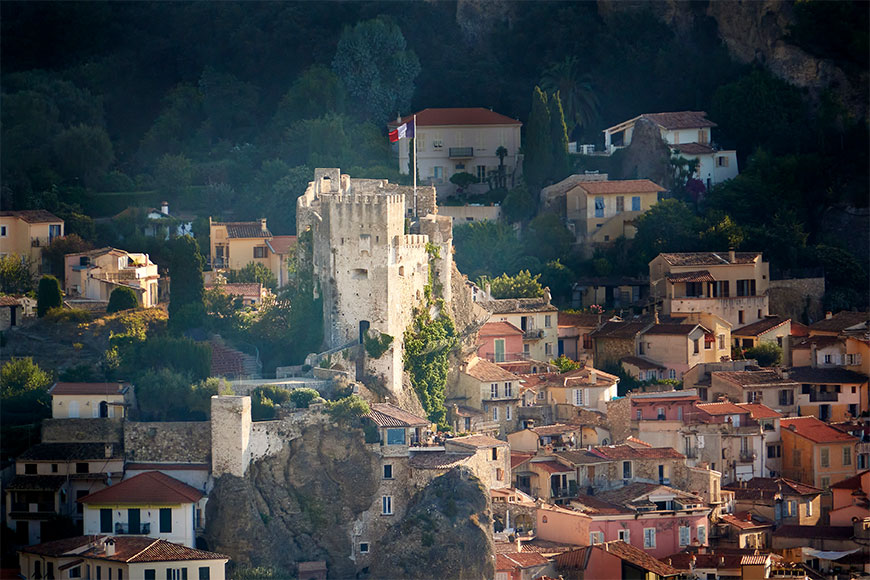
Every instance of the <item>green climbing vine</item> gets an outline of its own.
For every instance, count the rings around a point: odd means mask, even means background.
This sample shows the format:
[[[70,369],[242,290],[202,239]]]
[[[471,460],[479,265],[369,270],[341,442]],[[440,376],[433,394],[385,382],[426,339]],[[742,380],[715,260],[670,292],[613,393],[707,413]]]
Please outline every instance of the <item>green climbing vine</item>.
[[[441,286],[435,276],[433,262],[440,257],[440,248],[436,245],[428,243],[425,249],[429,255],[429,282],[425,288],[425,303],[416,311],[413,321],[404,334],[405,351],[404,358],[405,370],[409,373],[411,382],[430,420],[444,430],[448,429],[445,403],[446,385],[449,368],[448,355],[457,346],[458,340],[453,322],[444,311],[444,301],[441,297]]]
[[[375,337],[370,331],[366,331],[363,339],[366,352],[371,359],[378,359],[389,349],[394,339],[390,334],[380,333]]]

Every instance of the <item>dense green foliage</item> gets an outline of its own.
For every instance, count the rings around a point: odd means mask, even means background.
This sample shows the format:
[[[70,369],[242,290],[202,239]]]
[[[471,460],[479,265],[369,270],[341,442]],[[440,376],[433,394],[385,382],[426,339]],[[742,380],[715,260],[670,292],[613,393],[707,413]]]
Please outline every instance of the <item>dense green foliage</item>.
[[[179,330],[197,326],[201,323],[204,312],[204,287],[202,271],[204,262],[196,242],[191,236],[184,236],[174,239],[169,269],[171,278],[169,311],[170,323],[173,327]]]
[[[768,342],[761,342],[753,347],[743,351],[743,357],[747,359],[755,359],[760,367],[769,367],[776,366],[782,363],[783,357],[783,349],[774,343]]]
[[[136,390],[140,419],[144,421],[198,421],[207,420],[210,415],[211,396],[219,394],[220,386],[218,379],[212,378],[196,382],[191,374],[172,370],[168,368],[160,368],[142,373],[136,379]]]
[[[541,297],[545,295],[544,289],[539,282],[540,274],[532,276],[528,270],[521,270],[514,276],[509,276],[506,274],[491,279],[484,276],[477,279],[476,283],[480,288],[485,289],[489,287],[492,297],[497,299],[514,298],[534,298]]]
[[[441,429],[447,429],[446,408],[444,402],[447,377],[449,366],[448,355],[457,343],[456,332],[452,321],[444,312],[433,319],[430,315],[427,307],[418,312],[412,324],[405,332],[404,339],[405,345],[404,364],[405,370],[409,373],[411,382],[430,421],[438,424]]]
[[[51,309],[45,314],[44,318],[47,322],[60,323],[78,323],[90,321],[93,317],[92,313],[88,310],[79,308],[72,308],[56,307]]]
[[[252,420],[256,421],[271,420],[275,419],[276,415],[276,411],[275,406],[283,404],[290,400],[291,391],[281,386],[273,385],[262,385],[251,391],[251,408]]]
[[[300,388],[296,388],[290,391],[289,400],[293,403],[296,408],[308,408],[311,402],[316,398],[320,397],[320,393],[316,390],[311,388],[302,387]]]
[[[48,311],[54,308],[60,308],[62,305],[62,293],[59,281],[53,276],[43,276],[39,282],[37,293],[37,314],[40,318],[45,316]]]
[[[128,287],[119,287],[112,291],[107,308],[107,313],[111,314],[120,311],[139,307],[140,305],[135,291]]]
[[[232,270],[227,273],[227,282],[232,283],[259,283],[271,290],[277,289],[277,278],[273,272],[261,262],[250,262],[238,271]]]
[[[16,398],[41,389],[46,389],[51,385],[52,379],[50,374],[44,371],[35,363],[31,357],[14,358],[5,363],[0,370],[0,396],[4,401]]]
[[[532,105],[527,125],[524,146],[523,174],[532,192],[539,191],[549,176],[553,163],[553,148],[551,136],[552,130],[547,96],[539,87],[535,87],[532,98]]]
[[[581,368],[582,368],[583,364],[572,360],[564,355],[560,355],[557,359],[551,360],[551,363],[556,366],[559,370],[559,372],[564,373]]]
[[[18,256],[9,254],[0,256],[0,292],[8,294],[20,294],[32,291],[34,287],[35,277],[32,272],[31,260],[27,258],[22,258]]]
[[[33,362],[32,357],[14,358],[6,362],[0,369],[0,456],[5,460],[22,452],[31,445],[39,442],[39,430],[41,421],[51,415],[51,404],[48,389],[53,381],[52,376]]]
[[[382,333],[375,334],[368,330],[363,338],[364,347],[368,356],[374,359],[380,358],[390,347],[394,339],[392,336]]]
[[[338,422],[355,422],[365,415],[369,414],[371,410],[366,400],[356,395],[352,395],[333,401],[327,401],[326,405],[326,409],[332,419]]]

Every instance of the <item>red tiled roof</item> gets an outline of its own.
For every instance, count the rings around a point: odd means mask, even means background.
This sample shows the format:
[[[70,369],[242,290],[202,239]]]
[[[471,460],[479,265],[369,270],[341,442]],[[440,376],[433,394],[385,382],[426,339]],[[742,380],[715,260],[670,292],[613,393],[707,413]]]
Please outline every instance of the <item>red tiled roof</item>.
[[[714,281],[713,276],[706,270],[699,270],[697,271],[675,273],[671,273],[666,276],[667,280],[673,283],[696,282],[710,282]]]
[[[698,409],[710,415],[720,415],[743,414],[747,413],[750,411],[727,401],[725,402],[721,402],[701,404],[696,405]]]
[[[117,395],[122,394],[130,387],[130,383],[84,383],[58,382],[53,385],[49,391],[50,395]]]
[[[594,328],[597,326],[599,318],[597,314],[571,313],[559,311],[558,316],[558,326],[569,326],[589,328]]]
[[[732,330],[732,336],[757,336],[790,322],[791,319],[778,316],[771,316],[737,329]]]
[[[772,387],[795,386],[798,384],[796,381],[782,378],[776,371],[769,369],[763,369],[756,371],[715,371],[711,373],[711,376],[726,380],[743,387]]]
[[[818,348],[823,348],[841,343],[843,340],[839,336],[833,335],[816,335],[814,336],[797,336],[793,341],[791,347],[793,350],[800,349],[810,350],[814,344]]]
[[[591,335],[597,338],[633,338],[648,326],[648,323],[642,322],[626,322],[608,321],[600,328],[594,331]]]
[[[497,568],[501,570],[505,569],[524,568],[546,565],[550,560],[537,552],[516,552],[512,553],[497,554],[497,559],[502,558],[501,562],[497,564]],[[504,569],[502,566],[508,566]]]
[[[420,427],[429,425],[428,419],[415,415],[388,403],[375,403],[370,405],[371,411],[366,417],[370,419],[379,427]]]
[[[272,234],[268,229],[264,229],[259,221],[251,222],[213,222],[212,225],[226,226],[228,238],[271,238]]]
[[[267,243],[274,253],[283,255],[288,253],[291,247],[295,246],[297,242],[297,236],[293,235],[285,235],[283,236],[273,236]]]
[[[848,478],[833,484],[829,487],[839,489],[848,489],[855,490],[862,489],[862,478],[868,473],[867,469],[857,474]]]
[[[749,411],[752,419],[775,418],[779,418],[783,416],[780,413],[763,404],[757,403],[739,403],[736,405]]]
[[[661,576],[675,576],[679,574],[678,570],[667,564],[656,559],[644,551],[620,540],[615,540],[556,555],[557,568],[580,569],[585,569],[589,561],[589,556],[592,550],[602,550],[619,558],[635,566]]]
[[[825,368],[806,366],[801,367],[792,367],[789,371],[789,377],[795,381],[800,383],[823,384],[860,384],[865,383],[869,380],[866,375],[841,367],[831,367]]]
[[[178,480],[157,471],[151,471],[140,474],[99,491],[90,494],[77,500],[84,504],[131,503],[162,503],[166,504],[189,503],[197,502],[204,495],[200,491]]]
[[[811,417],[803,417],[785,418],[780,421],[782,431],[788,430],[814,442],[819,443],[858,442],[857,438],[832,427],[817,418]]]
[[[772,527],[773,523],[766,523],[746,518],[750,517],[749,512],[741,512],[734,514],[727,514],[720,517],[722,521],[741,530],[746,530],[767,527]]]
[[[12,296],[3,295],[5,296],[0,296],[0,306],[20,306],[19,300]]]
[[[581,505],[576,508],[583,513],[592,516],[599,515],[611,515],[632,513],[632,511],[623,505],[611,502],[592,496],[580,493],[575,500]]]
[[[665,261],[674,266],[714,266],[731,264],[729,252],[687,252],[683,253],[663,253],[659,254]],[[761,258],[761,253],[757,252],[736,252],[735,257],[734,264],[750,264]]]
[[[583,182],[577,183],[578,187],[582,189],[589,195],[618,194],[641,193],[652,193],[666,190],[657,184],[647,179],[630,180],[598,181]]]
[[[523,125],[520,121],[481,107],[472,107],[468,108],[427,108],[416,113],[416,123],[418,127],[431,126],[483,125]],[[388,127],[395,127],[403,123],[411,122],[415,115],[409,115],[398,121],[389,122]]]
[[[478,337],[489,336],[523,335],[523,331],[507,321],[499,321],[497,322],[488,322],[482,326],[478,333]]]
[[[540,461],[530,463],[530,467],[532,465],[537,467],[542,470],[548,473],[559,473],[572,472],[574,469],[571,467],[566,466],[561,464],[556,461]]]
[[[680,111],[678,112],[670,112],[642,114],[641,117],[648,119],[668,130],[688,129],[712,127],[716,127],[718,125],[707,118],[707,113],[703,111]]]
[[[709,145],[692,142],[683,144],[671,145],[671,149],[678,152],[679,154],[690,155],[705,155],[714,153],[714,149]]]
[[[868,322],[870,315],[866,312],[841,311],[835,314],[830,318],[826,318],[810,325],[810,331],[825,332],[840,332],[845,329],[859,324]]]
[[[0,217],[16,217],[28,223],[37,223],[62,222],[64,221],[47,210],[43,210],[38,210],[0,211]]]
[[[625,444],[617,445],[593,447],[590,451],[604,458],[612,460],[647,459],[682,459],[686,457],[674,449],[669,447],[633,447]]]
[[[693,324],[655,324],[643,334],[660,335],[689,335],[699,325]]]
[[[223,293],[227,295],[259,300],[262,295],[262,283],[225,283],[223,284],[209,284],[204,286],[206,290],[218,289]]]
[[[642,370],[653,369],[664,370],[666,367],[644,358],[636,356],[628,356],[621,359],[620,362],[624,364],[628,364],[636,367]]]
[[[633,436],[629,436],[626,440],[627,444],[632,445],[637,445],[649,448],[653,446],[647,442]]]
[[[447,439],[446,443],[456,444],[479,449],[503,446],[508,446],[509,444],[505,441],[500,440],[496,438],[485,435],[469,435],[467,436]]]
[[[552,436],[568,434],[579,430],[578,425],[552,424],[554,425],[536,426],[528,429],[539,436]]]
[[[530,459],[535,454],[531,453],[524,453],[512,451],[511,454],[511,467],[512,469]]]
[[[496,381],[518,381],[519,377],[495,364],[485,359],[477,358],[468,363],[464,372],[465,374],[483,382]]]
[[[816,495],[821,494],[823,490],[788,478],[775,478],[756,477],[744,482],[736,482],[721,486],[723,490],[733,491],[736,499],[773,499],[778,492],[786,496],[793,495]]]

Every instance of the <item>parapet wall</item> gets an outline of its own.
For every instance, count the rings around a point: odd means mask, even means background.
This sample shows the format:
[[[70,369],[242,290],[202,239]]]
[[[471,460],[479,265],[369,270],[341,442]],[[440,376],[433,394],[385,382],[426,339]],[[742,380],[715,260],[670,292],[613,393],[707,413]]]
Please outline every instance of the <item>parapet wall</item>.
[[[42,423],[42,443],[59,442],[104,442],[121,443],[123,438],[122,419],[106,418],[64,418],[60,419],[45,419]]]
[[[211,425],[210,421],[194,422],[133,422],[127,421],[124,425],[124,448],[128,461],[135,462],[198,463],[209,463],[211,459]]]

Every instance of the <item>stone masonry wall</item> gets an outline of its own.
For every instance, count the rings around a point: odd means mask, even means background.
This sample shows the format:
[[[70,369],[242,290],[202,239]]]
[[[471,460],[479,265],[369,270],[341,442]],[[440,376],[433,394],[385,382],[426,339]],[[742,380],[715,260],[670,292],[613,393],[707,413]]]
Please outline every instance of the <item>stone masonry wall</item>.
[[[769,288],[769,311],[773,314],[790,318],[795,321],[807,322],[820,320],[824,313],[822,302],[825,291],[825,277],[812,278],[781,280],[771,280]]]
[[[626,397],[621,398],[606,402],[606,413],[613,444],[623,443],[632,433],[630,416],[631,410],[630,398]]]
[[[128,461],[137,462],[211,463],[211,425],[209,421],[197,422],[134,422],[126,421],[124,425],[124,446]]]
[[[123,431],[121,419],[97,418],[64,418],[62,419],[44,419],[42,425],[42,442],[46,443],[55,442],[105,442],[120,443],[123,438]]]

